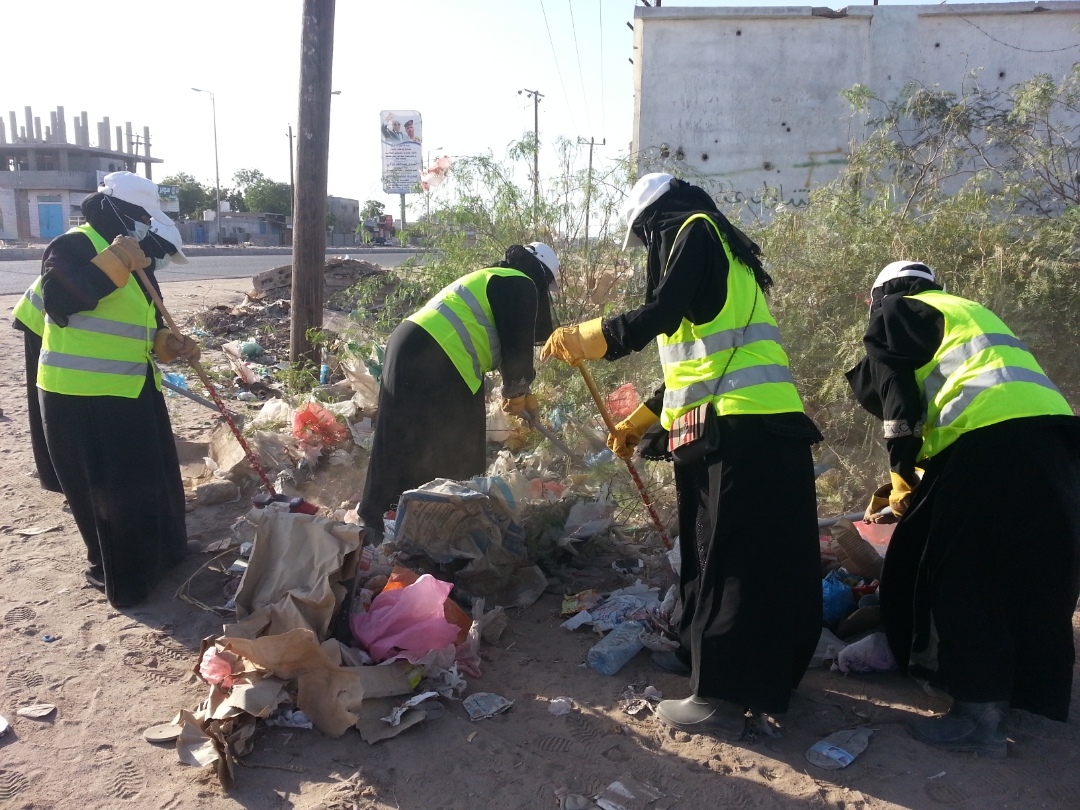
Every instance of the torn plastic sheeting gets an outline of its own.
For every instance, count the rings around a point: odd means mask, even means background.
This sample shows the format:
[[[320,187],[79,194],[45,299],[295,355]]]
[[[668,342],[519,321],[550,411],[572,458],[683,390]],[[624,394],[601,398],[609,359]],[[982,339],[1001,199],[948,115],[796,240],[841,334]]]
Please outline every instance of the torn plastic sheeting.
[[[822,628],[818,643],[809,666],[813,668],[825,666],[827,662],[836,661],[840,652],[848,646],[846,642],[840,639],[827,628]]]
[[[570,540],[580,540],[587,539],[611,527],[615,504],[604,499],[600,501],[575,503],[568,514],[564,532],[564,540],[560,541],[560,545]]]
[[[846,646],[839,651],[836,664],[831,668],[845,673],[854,672],[860,673],[887,672],[897,670],[898,666],[885,633],[874,633]]]
[[[615,592],[588,610],[583,610],[561,625],[565,629],[574,630],[586,624],[592,625],[595,630],[607,632],[625,621],[642,618],[658,610],[661,604],[658,595],[658,589],[638,584]]]
[[[392,727],[400,724],[402,717],[406,712],[419,706],[430,698],[435,698],[439,697],[438,693],[434,691],[427,691],[414,696],[398,706],[391,712],[387,716],[380,718],[383,722],[389,723]]]
[[[238,621],[263,617],[268,621],[263,631],[271,636],[301,627],[308,629],[321,637],[326,635],[330,622],[347,593],[342,583],[355,576],[361,541],[360,528],[312,515],[266,510],[252,510],[247,518],[256,524],[256,537],[250,560],[235,598]]]
[[[836,770],[847,767],[867,748],[873,729],[863,726],[857,728],[838,731],[816,743],[806,752],[805,758],[813,765],[828,770]]]
[[[309,445],[316,445],[329,449],[333,448],[347,437],[348,431],[346,427],[338,421],[334,414],[329,411],[317,402],[309,402],[297,409],[293,422],[293,436]]]
[[[372,374],[364,361],[352,355],[348,355],[341,358],[340,366],[348,384],[355,391],[354,402],[361,408],[365,410],[373,410],[377,407],[379,386],[378,382]]]
[[[251,427],[257,429],[279,426],[292,426],[295,412],[284,399],[276,398],[267,401],[259,412],[252,419],[250,423]]]
[[[656,801],[665,797],[660,791],[645,783],[638,781],[629,773],[625,773],[607,787],[597,798],[597,804],[604,810],[643,810],[649,805]]]
[[[235,340],[222,345],[221,348],[234,372],[246,384],[250,384],[257,381],[258,377],[254,371],[246,364],[242,358],[241,344]]]

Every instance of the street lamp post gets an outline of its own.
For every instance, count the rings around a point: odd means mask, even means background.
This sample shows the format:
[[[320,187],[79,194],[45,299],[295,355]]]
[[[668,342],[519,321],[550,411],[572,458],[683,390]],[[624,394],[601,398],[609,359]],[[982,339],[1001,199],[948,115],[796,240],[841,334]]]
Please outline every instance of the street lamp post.
[[[209,94],[212,104],[215,162],[215,196],[216,202],[215,219],[215,223],[217,227],[217,244],[222,243],[221,215],[220,178],[219,171],[218,148],[216,126],[216,100],[213,92],[208,90],[204,90],[197,88],[191,88],[196,92],[204,92]]]

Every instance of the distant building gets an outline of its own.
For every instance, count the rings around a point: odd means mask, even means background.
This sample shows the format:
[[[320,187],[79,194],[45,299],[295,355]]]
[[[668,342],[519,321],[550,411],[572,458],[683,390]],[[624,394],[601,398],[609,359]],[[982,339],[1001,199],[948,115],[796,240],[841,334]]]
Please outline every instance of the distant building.
[[[327,196],[328,212],[328,222],[332,222],[332,225],[328,225],[328,232],[335,234],[354,234],[360,222],[360,200],[331,196]]]
[[[73,118],[73,138],[70,142],[63,106],[50,111],[48,122],[43,128],[41,118],[33,116],[31,107],[24,107],[25,123],[20,127],[15,111],[9,113],[7,124],[0,118],[0,241],[47,241],[82,222],[80,203],[87,194],[97,191],[101,177],[110,172],[124,170],[134,171],[143,163],[145,176],[152,179],[152,165],[163,161],[150,156],[149,127],[144,127],[141,136],[134,133],[130,122],[113,130],[107,117],[96,123],[96,146],[91,146],[87,112]],[[165,191],[162,202],[163,211],[178,211],[175,195]]]
[[[251,212],[234,212],[226,211],[221,214],[222,243],[227,244],[265,246],[282,246],[291,244],[291,218],[283,214]],[[199,244],[216,243],[219,224],[212,219],[197,221],[185,221],[177,224],[184,244]],[[207,212],[212,217],[213,211]]]
[[[721,203],[768,207],[763,197],[795,207],[806,206],[810,189],[835,178],[847,162],[850,142],[865,135],[866,116],[853,116],[840,91],[860,83],[882,99],[893,101],[910,81],[944,91],[959,91],[969,72],[978,69],[978,84],[988,91],[1003,90],[1043,72],[1058,81],[1071,72],[1080,54],[1076,32],[1080,21],[1080,2],[952,4],[926,5],[852,5],[840,10],[811,6],[713,7],[652,6],[634,8],[633,59],[635,102],[632,151],[644,171],[670,170],[707,188]]]

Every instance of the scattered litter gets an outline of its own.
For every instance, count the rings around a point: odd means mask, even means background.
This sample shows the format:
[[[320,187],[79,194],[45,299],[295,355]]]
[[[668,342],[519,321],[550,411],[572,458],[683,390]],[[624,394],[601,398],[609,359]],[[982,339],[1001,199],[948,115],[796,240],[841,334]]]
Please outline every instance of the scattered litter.
[[[455,643],[460,629],[446,620],[444,604],[453,586],[424,574],[414,582],[402,588],[385,590],[374,599],[368,613],[350,615],[350,625],[355,639],[378,663],[403,652],[420,657],[433,650],[439,650]]]
[[[241,495],[239,487],[233,482],[226,480],[215,480],[201,484],[195,489],[196,499],[201,506],[239,502]]]
[[[555,698],[551,699],[550,704],[548,709],[549,713],[555,716],[563,716],[569,714],[573,708],[573,699],[565,696],[560,696]]]
[[[663,699],[662,693],[652,685],[647,686],[641,690],[630,684],[621,695],[620,707],[624,712],[632,716],[636,716],[643,712],[651,712],[654,705]]]
[[[595,803],[586,797],[575,793],[570,792],[568,788],[563,787],[555,790],[555,796],[559,803],[559,810],[589,810],[598,806]]]
[[[178,373],[169,372],[162,375],[163,376],[163,380],[182,390],[189,390],[185,375]],[[171,390],[167,390],[166,393],[171,396],[175,396],[175,393]]]
[[[508,710],[514,702],[495,694],[487,692],[478,692],[470,695],[461,702],[469,715],[471,720],[475,721],[492,717]]]
[[[927,780],[935,780],[945,776],[947,772],[943,771],[931,776],[927,777]]]
[[[806,759],[813,765],[829,770],[837,770],[848,766],[866,749],[873,730],[864,726],[838,731],[816,743],[806,752]]]
[[[621,776],[607,787],[597,798],[597,805],[604,810],[642,810],[665,795],[651,786],[635,779],[629,772]]]
[[[439,696],[437,692],[430,691],[421,693],[409,699],[393,710],[388,716],[380,718],[383,721],[388,723],[392,726],[399,726],[403,715],[411,709],[415,708],[426,701],[430,698],[436,698]]]
[[[5,735],[10,726],[7,720],[2,716],[0,716],[0,737]]]
[[[898,667],[885,634],[878,632],[870,635],[845,647],[839,652],[837,663],[831,668],[845,673],[854,672],[862,673],[895,671]]]
[[[661,606],[658,589],[639,583],[612,592],[587,610],[582,610],[561,625],[565,629],[574,630],[586,624],[590,624],[598,631],[610,630],[630,619],[641,619],[657,611]]]
[[[52,704],[45,703],[41,704],[35,704],[21,708],[16,711],[17,716],[36,719],[42,718],[47,716],[56,710],[56,705]]]
[[[42,641],[46,643],[52,643],[58,640],[61,637],[46,634],[42,636]]]
[[[612,675],[617,672],[642,649],[641,634],[646,625],[639,621],[626,621],[618,626],[587,652],[586,659],[589,667],[602,675]]]
[[[466,743],[472,743],[473,741],[479,733],[479,731],[475,731],[470,733],[466,739]]]
[[[823,619],[826,624],[833,625],[837,624],[855,609],[856,604],[851,587],[842,581],[839,571],[832,571],[822,580],[823,604]]]
[[[825,666],[837,660],[840,653],[848,645],[826,628],[822,628],[821,634],[810,664],[812,668]]]
[[[180,724],[166,723],[153,726],[144,730],[143,736],[146,741],[154,743],[161,742],[171,742],[176,740],[180,735],[183,728]]]
[[[279,715],[266,719],[267,725],[283,727],[313,729],[313,723],[302,710],[288,710],[280,713]]]
[[[15,530],[14,534],[22,536],[35,536],[60,529],[60,526],[50,526],[46,527],[29,527]]]
[[[360,733],[362,739],[371,744],[396,736],[427,718],[427,712],[420,708],[412,708],[405,712],[396,726],[383,721],[396,708],[396,701],[390,698],[370,699],[364,698],[357,711],[359,718],[356,723],[356,727]]]
[[[593,588],[564,598],[561,609],[561,615],[566,616],[571,616],[576,614],[583,610],[587,610],[599,602],[601,598],[601,594]]]
[[[336,416],[317,402],[309,402],[296,411],[293,422],[293,436],[301,441],[327,448],[333,448],[347,437],[348,429],[337,420]]]

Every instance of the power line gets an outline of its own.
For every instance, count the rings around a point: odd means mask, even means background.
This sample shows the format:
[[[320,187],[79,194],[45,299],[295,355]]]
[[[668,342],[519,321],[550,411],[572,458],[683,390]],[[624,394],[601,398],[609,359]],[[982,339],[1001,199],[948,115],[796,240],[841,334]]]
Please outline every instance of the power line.
[[[604,79],[603,29],[602,10],[602,0],[597,0],[598,4],[599,22],[600,63],[602,114],[602,125],[601,130],[606,132],[606,111]]]
[[[978,30],[992,40],[1004,46],[1015,50],[1032,53],[1054,53],[1071,50],[1075,48],[1080,47],[1080,43],[1069,46],[1053,49],[1035,49],[1025,48],[1007,43],[995,37],[970,20],[960,15],[956,15],[962,20]]]
[[[580,58],[580,51],[576,34],[576,26],[572,6],[572,0],[567,0],[571,18],[576,57],[583,96],[583,102],[586,110],[587,120],[590,130],[592,129],[591,122],[591,117]]]
[[[566,90],[558,59],[554,45],[547,18],[543,0],[540,0],[541,9],[542,11],[549,41],[563,93],[564,102],[566,103],[567,110],[576,131],[576,125],[569,102],[568,94]]]

